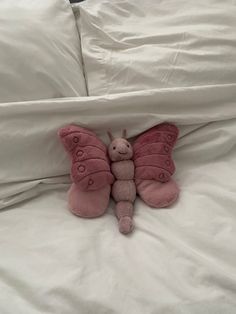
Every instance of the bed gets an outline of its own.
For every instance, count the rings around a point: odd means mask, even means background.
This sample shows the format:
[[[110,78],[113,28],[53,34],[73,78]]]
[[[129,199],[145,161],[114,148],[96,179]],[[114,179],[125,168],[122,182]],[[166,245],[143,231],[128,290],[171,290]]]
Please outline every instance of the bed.
[[[121,314],[165,314],[236,313],[236,250],[235,246],[236,226],[236,166],[236,36],[236,3],[232,1],[157,1],[89,0],[73,5],[64,0],[52,0],[47,2],[2,0],[0,6],[0,133],[0,314],[72,313]],[[111,200],[107,213],[100,218],[88,220],[75,217],[67,210],[67,193],[70,183],[70,163],[57,136],[57,129],[69,123],[75,123],[94,130],[104,142],[109,143],[105,132],[111,128],[116,135],[126,126],[130,139],[162,121],[171,121],[179,127],[180,135],[173,154],[177,170],[174,176],[181,190],[179,200],[170,208],[153,210],[137,198],[135,205],[135,231],[128,237],[119,234]]]

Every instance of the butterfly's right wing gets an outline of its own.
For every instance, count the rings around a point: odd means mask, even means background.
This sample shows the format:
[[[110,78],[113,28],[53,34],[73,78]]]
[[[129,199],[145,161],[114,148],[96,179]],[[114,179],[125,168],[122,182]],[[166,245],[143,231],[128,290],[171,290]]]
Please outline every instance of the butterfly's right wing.
[[[114,179],[110,169],[110,165],[109,160],[107,156],[107,149],[105,145],[96,135],[96,134],[89,130],[75,125],[69,125],[64,127],[59,130],[58,134],[67,152],[71,158],[72,162],[71,171],[71,177],[74,183],[83,191],[96,190],[113,183]]]

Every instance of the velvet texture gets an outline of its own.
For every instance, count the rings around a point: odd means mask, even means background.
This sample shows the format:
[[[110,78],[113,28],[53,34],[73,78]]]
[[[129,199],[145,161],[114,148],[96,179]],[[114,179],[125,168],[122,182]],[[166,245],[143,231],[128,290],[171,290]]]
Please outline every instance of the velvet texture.
[[[107,147],[97,138],[96,134],[89,130],[73,125],[69,125],[59,130],[58,134],[64,146],[72,161],[71,172],[72,186],[69,191],[69,207],[72,212],[80,217],[91,218],[101,216],[105,211],[107,209],[110,197],[110,187],[114,179],[110,169],[110,165],[107,156]]]
[[[178,129],[174,124],[164,123],[154,127],[140,135],[137,139],[134,144],[135,181],[138,193],[142,200],[150,206],[156,208],[160,208],[169,206],[175,202],[179,194],[179,189],[177,185],[171,177],[175,171],[175,166],[171,154],[178,137]]]
[[[133,157],[133,149],[130,143],[124,138],[111,139],[112,140],[108,148],[109,156],[112,162],[111,167],[112,172],[115,178],[112,188],[112,195],[116,203],[115,211],[118,219],[119,229],[121,233],[126,234],[130,233],[134,227],[132,219],[133,216],[134,206],[133,204],[136,198],[136,188],[134,180],[134,165],[133,160],[130,159]]]

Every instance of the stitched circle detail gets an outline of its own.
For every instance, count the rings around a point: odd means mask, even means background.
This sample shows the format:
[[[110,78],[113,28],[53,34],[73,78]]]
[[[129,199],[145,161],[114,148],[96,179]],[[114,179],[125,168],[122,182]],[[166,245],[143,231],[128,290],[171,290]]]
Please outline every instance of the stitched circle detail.
[[[78,167],[79,172],[84,172],[85,170],[85,166],[81,165]]]
[[[74,143],[78,143],[79,141],[79,137],[75,136],[74,138],[73,136],[73,141]]]
[[[167,146],[164,147],[165,152],[169,153],[167,152],[169,152],[169,147]]]
[[[80,150],[79,151],[78,150],[76,154],[79,158],[80,157],[85,153],[81,150]]]

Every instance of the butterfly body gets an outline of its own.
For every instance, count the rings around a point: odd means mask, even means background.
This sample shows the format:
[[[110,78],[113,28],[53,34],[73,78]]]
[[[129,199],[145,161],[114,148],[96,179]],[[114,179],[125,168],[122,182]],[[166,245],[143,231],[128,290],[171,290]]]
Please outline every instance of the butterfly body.
[[[134,178],[134,173],[135,169],[133,160],[122,160],[124,161],[113,162],[111,165],[111,170],[113,174],[117,180],[133,180]]]
[[[132,220],[134,208],[134,202],[136,198],[136,187],[134,179],[135,172],[135,168],[134,163],[132,159],[133,155],[133,149],[130,143],[123,137],[114,139],[111,134],[110,138],[111,142],[108,148],[109,156],[112,162],[111,165],[111,171],[115,179],[115,180],[112,186],[112,196],[116,203],[116,207],[115,211],[118,219],[119,227],[120,232],[126,234],[131,232],[133,228],[133,222]]]

